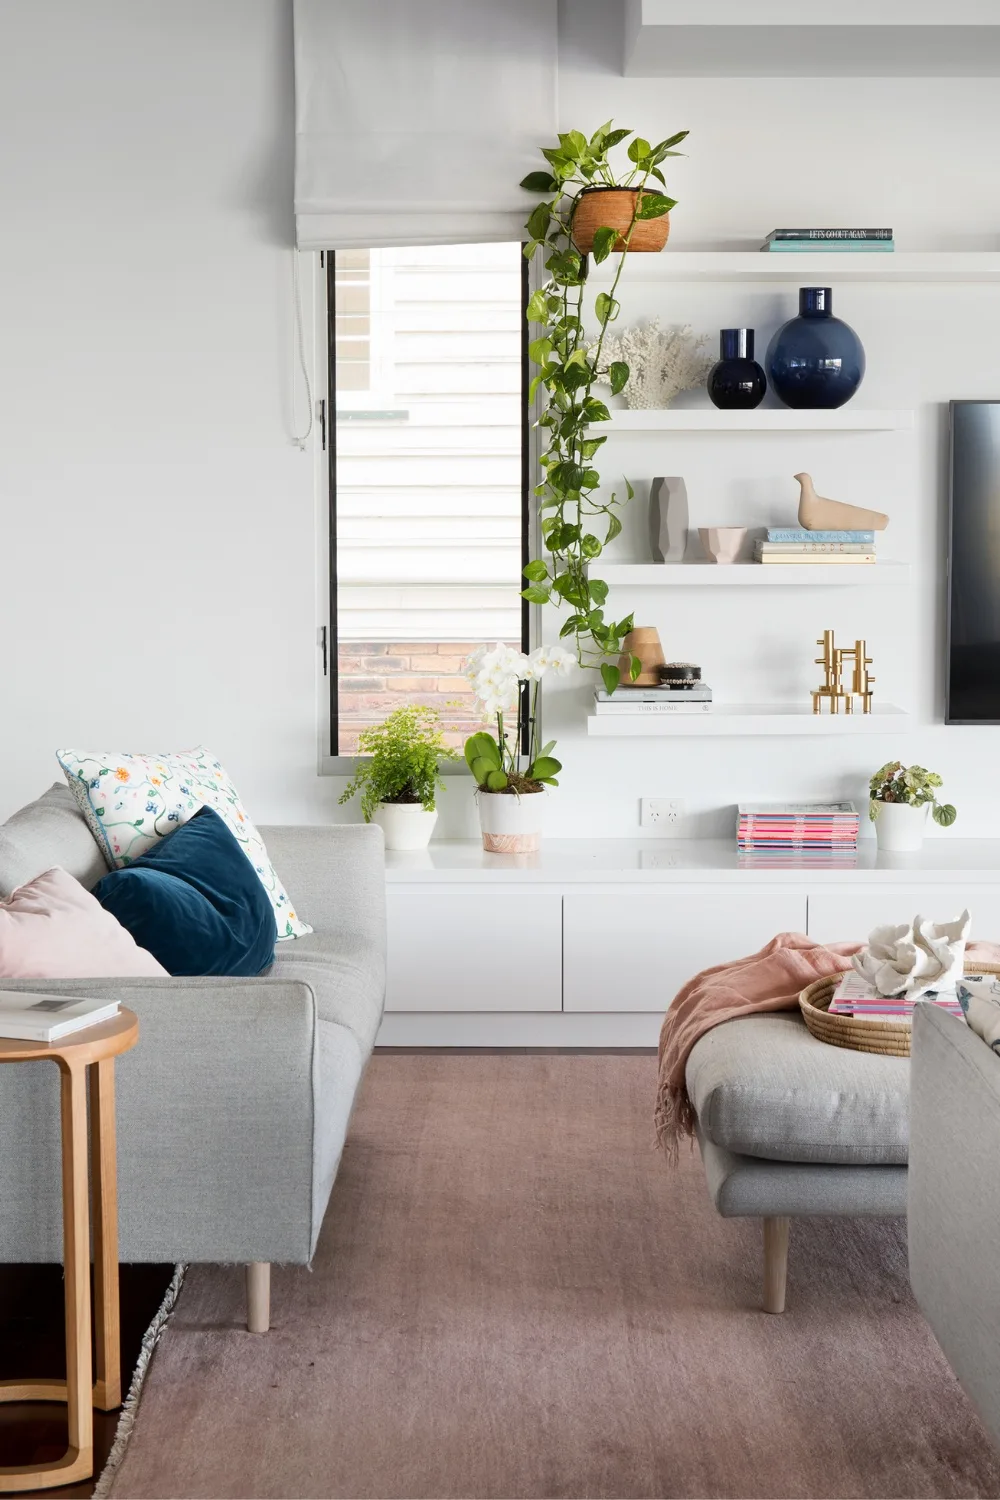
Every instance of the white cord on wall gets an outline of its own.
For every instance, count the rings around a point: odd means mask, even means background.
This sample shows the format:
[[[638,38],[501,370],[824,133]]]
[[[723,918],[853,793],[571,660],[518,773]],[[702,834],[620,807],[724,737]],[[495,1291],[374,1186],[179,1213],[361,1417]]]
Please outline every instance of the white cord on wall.
[[[307,451],[307,445],[314,426],[314,404],[312,382],[307,363],[304,338],[301,293],[299,270],[299,253],[294,246],[291,251],[292,259],[292,275],[294,310],[294,340],[292,374],[292,427],[296,428],[296,397],[297,385],[295,367],[296,359],[301,370],[307,396],[308,424],[304,433],[300,434],[293,430],[292,440],[302,452]]]

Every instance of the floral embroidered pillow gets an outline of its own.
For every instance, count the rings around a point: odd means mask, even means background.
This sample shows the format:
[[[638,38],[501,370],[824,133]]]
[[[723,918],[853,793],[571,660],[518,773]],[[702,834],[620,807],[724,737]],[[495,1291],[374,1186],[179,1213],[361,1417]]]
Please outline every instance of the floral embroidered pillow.
[[[164,756],[63,750],[56,752],[70,788],[110,867],[120,869],[147,851],[160,839],[188,820],[204,805],[215,810],[234,834],[269,895],[275,915],[278,940],[292,938],[312,932],[312,928],[300,920],[231,781],[222,766],[204,746]]]

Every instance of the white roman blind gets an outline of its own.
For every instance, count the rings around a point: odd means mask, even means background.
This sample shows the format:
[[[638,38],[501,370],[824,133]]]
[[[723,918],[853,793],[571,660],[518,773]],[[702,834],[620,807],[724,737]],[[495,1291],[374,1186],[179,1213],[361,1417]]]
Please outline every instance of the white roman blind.
[[[349,5],[340,0],[294,0],[296,144],[295,203],[297,245],[303,250],[484,243],[520,240],[531,199],[517,185],[526,173],[541,166],[538,147],[554,141],[556,125],[557,0],[367,0]]]

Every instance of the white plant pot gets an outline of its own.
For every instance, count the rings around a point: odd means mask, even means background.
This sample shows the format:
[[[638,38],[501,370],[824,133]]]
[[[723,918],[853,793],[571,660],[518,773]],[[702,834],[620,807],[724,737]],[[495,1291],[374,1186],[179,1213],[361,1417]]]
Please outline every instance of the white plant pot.
[[[537,851],[540,845],[546,799],[544,792],[520,795],[509,793],[494,793],[477,790],[484,851],[496,853],[524,853]]]
[[[922,846],[930,803],[917,806],[901,803],[891,803],[879,802],[875,824],[878,847],[882,851],[906,853],[919,851]]]
[[[384,832],[386,850],[405,851],[425,849],[429,843],[438,817],[436,810],[427,812],[420,803],[382,803],[378,805],[372,819]]]

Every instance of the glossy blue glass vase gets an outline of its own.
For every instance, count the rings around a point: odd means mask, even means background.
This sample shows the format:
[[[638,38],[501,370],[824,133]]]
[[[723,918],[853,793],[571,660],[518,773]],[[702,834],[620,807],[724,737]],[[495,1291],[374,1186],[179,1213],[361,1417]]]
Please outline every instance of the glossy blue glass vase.
[[[830,288],[806,287],[799,290],[799,315],[785,323],[770,340],[765,359],[770,386],[785,405],[799,409],[838,408],[851,399],[862,381],[866,365],[864,350],[859,338],[850,326],[832,315],[832,292]]]
[[[763,369],[754,359],[754,329],[720,329],[720,358],[710,372],[707,381],[708,394],[715,406],[721,409],[752,409],[760,404],[766,391],[767,383]]]

